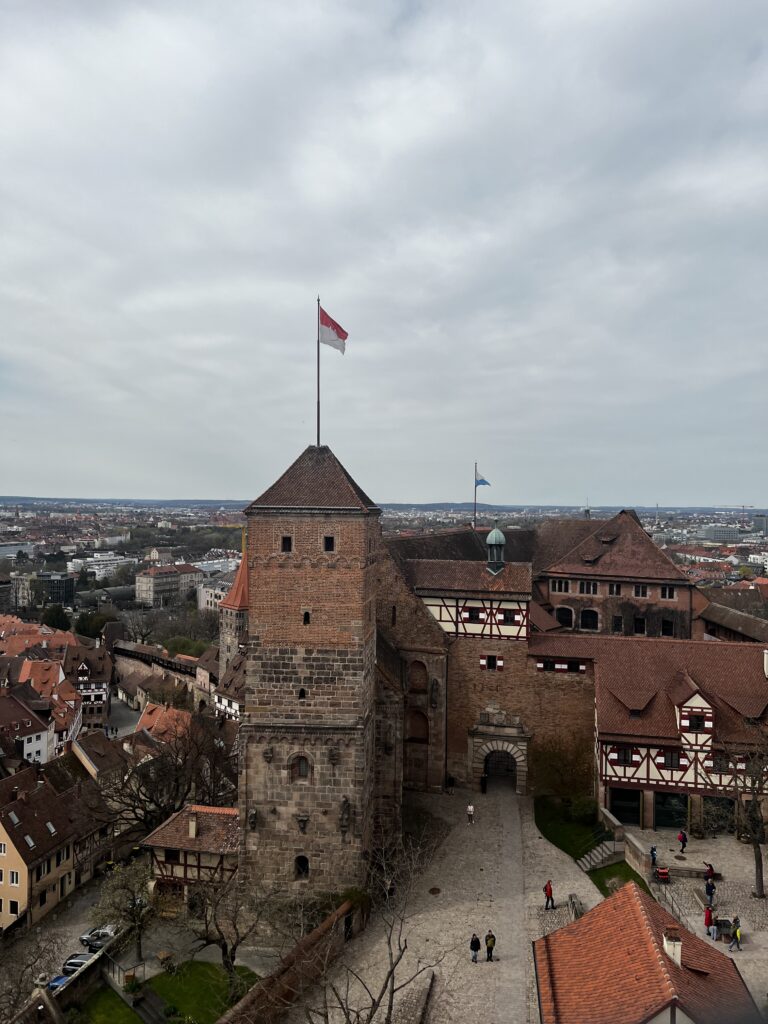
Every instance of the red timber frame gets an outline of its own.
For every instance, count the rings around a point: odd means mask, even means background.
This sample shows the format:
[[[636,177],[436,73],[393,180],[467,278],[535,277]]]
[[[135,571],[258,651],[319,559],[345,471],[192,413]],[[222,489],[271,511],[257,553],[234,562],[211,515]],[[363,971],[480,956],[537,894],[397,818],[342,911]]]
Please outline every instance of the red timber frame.
[[[711,749],[694,749],[671,744],[654,744],[654,748],[636,745],[629,739],[625,742],[599,740],[599,767],[600,779],[604,785],[631,788],[670,790],[707,795],[733,795],[733,777],[743,773],[746,766],[744,761],[738,760],[728,773],[712,773],[713,756]],[[664,768],[664,751],[677,751],[680,756],[680,768]],[[620,748],[631,749],[631,763],[623,766],[619,764],[616,756]],[[608,771],[609,764],[623,768],[624,774],[614,774]],[[693,768],[693,776],[684,782],[682,776],[689,774]],[[719,783],[714,782],[713,776],[727,781]],[[651,767],[652,763],[656,774],[652,776]]]
[[[439,607],[440,614],[435,618],[444,628],[447,623],[453,625],[455,635],[482,638],[527,640],[529,632],[529,618],[528,601],[524,598],[520,599],[521,607],[512,609],[502,606],[514,599],[470,598],[451,598],[439,596],[430,596],[422,598],[434,608]],[[515,621],[506,624],[503,620],[505,611],[511,611],[515,617]],[[470,609],[479,611],[479,621],[470,621],[468,616]]]
[[[224,854],[219,854],[215,865],[204,865],[200,863],[201,853],[208,856],[215,855],[213,851],[196,851],[178,850],[180,861],[173,863],[166,862],[164,855],[166,849],[175,849],[172,847],[152,847],[151,852],[154,878],[158,882],[177,884],[181,886],[198,884],[218,878],[224,880],[231,878],[236,873],[236,865],[227,868]],[[183,874],[173,873],[173,869],[183,868]],[[163,852],[163,857],[158,856]]]

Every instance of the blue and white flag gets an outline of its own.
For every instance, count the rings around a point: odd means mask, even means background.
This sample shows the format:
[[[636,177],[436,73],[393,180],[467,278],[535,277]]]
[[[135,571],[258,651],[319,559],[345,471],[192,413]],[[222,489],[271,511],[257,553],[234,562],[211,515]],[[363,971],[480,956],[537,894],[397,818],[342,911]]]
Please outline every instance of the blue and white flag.
[[[482,486],[490,486],[490,483],[475,469],[475,487]]]

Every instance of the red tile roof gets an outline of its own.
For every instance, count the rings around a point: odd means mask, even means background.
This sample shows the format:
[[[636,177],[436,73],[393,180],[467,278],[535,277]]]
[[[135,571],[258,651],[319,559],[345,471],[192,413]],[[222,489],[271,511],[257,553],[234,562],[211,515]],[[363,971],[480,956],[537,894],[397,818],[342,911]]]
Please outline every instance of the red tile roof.
[[[153,738],[162,742],[168,742],[187,733],[190,727],[191,715],[188,711],[167,706],[161,704],[147,703],[135,728],[136,733],[146,730]]]
[[[244,557],[239,564],[234,582],[228,593],[219,604],[219,608],[225,608],[237,611],[247,610],[249,606],[248,587],[248,576],[246,560]]]
[[[379,509],[350,476],[335,456],[327,446],[309,446],[275,483],[249,505],[245,512],[269,509],[297,509],[358,511],[379,513]]]
[[[715,739],[721,741],[748,742],[754,733],[744,722],[745,718],[761,718],[768,709],[768,681],[763,672],[763,646],[752,643],[679,640],[669,639],[541,634],[530,637],[529,653],[538,657],[592,659],[595,665],[596,707],[598,730],[601,736],[625,736],[677,740],[679,736],[675,714],[676,703],[691,691],[689,679],[715,708]]]
[[[665,553],[654,544],[641,525],[635,513],[624,510],[608,521],[602,524],[567,553],[547,567],[546,574],[573,575],[595,575],[604,578],[670,580],[687,582],[687,578]]]
[[[202,852],[229,854],[237,853],[239,846],[239,821],[237,808],[187,805],[172,816],[145,839],[143,845],[157,847]],[[190,819],[195,816],[197,832],[196,837],[190,837],[189,832]]]
[[[506,563],[501,571],[493,574],[484,561],[432,560],[407,560],[403,567],[408,582],[415,590],[444,592],[451,591],[464,594],[488,592],[527,595],[531,594],[531,566],[527,563]]]
[[[534,956],[542,1024],[643,1024],[673,1004],[695,1024],[759,1024],[762,1018],[734,962],[714,947],[691,933],[632,881],[576,921],[534,942]],[[681,966],[664,952],[664,930],[674,926],[682,938]]]

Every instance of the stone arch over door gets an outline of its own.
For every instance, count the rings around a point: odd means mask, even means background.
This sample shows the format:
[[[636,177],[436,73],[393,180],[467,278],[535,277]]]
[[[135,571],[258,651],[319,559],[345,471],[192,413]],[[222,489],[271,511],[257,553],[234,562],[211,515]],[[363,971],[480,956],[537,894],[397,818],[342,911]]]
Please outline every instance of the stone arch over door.
[[[503,752],[513,757],[516,764],[516,792],[521,795],[526,794],[527,778],[527,740],[519,737],[512,739],[505,739],[501,738],[487,739],[476,737],[473,744],[470,772],[472,782],[479,787],[480,778],[484,771],[488,755],[495,752]]]

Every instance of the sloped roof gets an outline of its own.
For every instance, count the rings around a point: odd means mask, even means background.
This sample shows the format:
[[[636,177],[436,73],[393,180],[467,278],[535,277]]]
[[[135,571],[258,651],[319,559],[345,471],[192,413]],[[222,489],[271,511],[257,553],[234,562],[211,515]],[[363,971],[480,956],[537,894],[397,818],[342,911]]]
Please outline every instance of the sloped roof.
[[[168,742],[188,732],[191,721],[191,713],[185,710],[148,702],[145,707],[135,729],[136,734],[145,729],[154,739],[164,742]]]
[[[547,573],[567,575],[596,575],[602,578],[613,577],[624,579],[657,579],[689,582],[685,575],[664,552],[657,547],[642,527],[634,512],[623,510],[610,520],[600,525],[568,552],[546,567]]]
[[[768,643],[768,620],[751,615],[717,603],[710,603],[700,614],[700,618],[704,620],[726,628],[756,642],[763,643]]]
[[[237,808],[204,806],[191,804],[186,806],[174,814],[144,840],[143,845],[183,850],[224,854],[237,853],[239,846],[239,821]],[[190,837],[189,832],[190,819],[195,816],[197,833],[195,837]]]
[[[643,1024],[674,1003],[695,1024],[759,1024],[762,1018],[734,962],[710,944],[691,933],[632,881],[576,921],[533,942],[542,1024]],[[681,966],[664,952],[664,931],[675,927],[682,939]]]
[[[548,612],[539,604],[535,601],[529,602],[529,618],[533,630],[541,633],[553,631],[563,631],[562,625]]]
[[[236,574],[234,583],[227,594],[219,604],[219,608],[225,608],[237,611],[247,611],[249,606],[248,587],[248,573],[246,560],[244,556],[239,565]]]
[[[216,687],[216,695],[236,700],[239,704],[244,705],[247,662],[247,656],[238,654],[233,657],[222,678]]]
[[[506,563],[498,573],[491,573],[485,561],[429,560],[407,560],[403,565],[403,571],[410,585],[416,590],[445,592],[449,591],[466,594],[475,593],[488,593],[531,594],[531,566],[526,563]]]
[[[309,446],[270,488],[251,503],[245,511],[275,509],[340,510],[380,513],[379,509],[352,478],[327,446]]]
[[[754,730],[745,723],[746,718],[761,719],[768,709],[768,682],[763,672],[763,646],[751,643],[699,641],[641,637],[583,637],[567,634],[540,634],[530,637],[529,653],[538,657],[591,659],[595,664],[596,706],[598,730],[601,735],[657,739],[678,739],[675,706],[697,689],[715,710],[715,740],[748,743]]]

